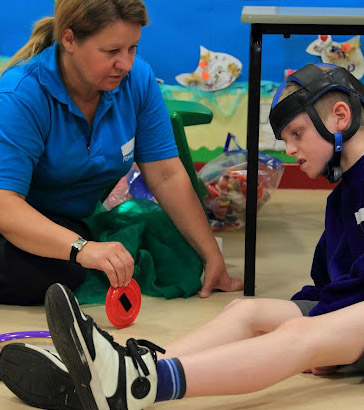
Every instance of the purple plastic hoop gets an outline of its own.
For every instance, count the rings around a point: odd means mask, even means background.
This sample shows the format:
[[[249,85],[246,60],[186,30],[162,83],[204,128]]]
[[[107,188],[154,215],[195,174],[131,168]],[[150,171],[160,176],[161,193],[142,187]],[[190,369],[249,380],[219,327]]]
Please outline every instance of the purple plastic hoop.
[[[0,334],[0,343],[17,339],[32,338],[49,338],[51,337],[49,331],[23,331],[19,332],[14,332],[10,333]]]

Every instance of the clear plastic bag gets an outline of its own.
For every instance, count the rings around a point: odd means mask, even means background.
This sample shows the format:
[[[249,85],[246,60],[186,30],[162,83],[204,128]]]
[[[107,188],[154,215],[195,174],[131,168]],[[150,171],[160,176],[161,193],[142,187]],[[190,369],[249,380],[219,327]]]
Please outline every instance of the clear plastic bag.
[[[235,136],[229,133],[225,145],[223,153],[211,161],[201,168],[198,174],[209,190],[209,195],[205,200],[205,205],[209,214],[210,224],[214,232],[229,229],[237,229],[243,226],[245,221],[247,178],[247,150],[242,149],[237,142]],[[284,169],[280,160],[264,153],[259,153],[257,198],[257,206],[258,210],[268,201],[272,194],[278,186],[282,176]],[[235,144],[235,148],[230,148],[231,142]]]
[[[151,200],[157,202],[154,197],[145,184],[138,166],[134,163],[132,167],[126,175],[120,179],[103,203],[104,207],[109,210],[120,204],[129,200],[136,199],[144,199]]]

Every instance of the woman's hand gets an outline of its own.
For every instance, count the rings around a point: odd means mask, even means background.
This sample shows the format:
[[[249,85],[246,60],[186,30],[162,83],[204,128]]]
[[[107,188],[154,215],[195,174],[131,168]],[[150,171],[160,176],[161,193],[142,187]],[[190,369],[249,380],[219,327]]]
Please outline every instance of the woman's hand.
[[[205,265],[205,277],[203,286],[200,292],[200,297],[204,298],[208,297],[213,289],[216,289],[224,291],[234,291],[243,290],[244,286],[244,281],[240,278],[231,278],[228,273],[221,253],[217,253],[213,256],[206,260]]]
[[[111,286],[115,288],[128,285],[132,277],[134,270],[134,260],[131,255],[120,242],[100,242],[88,241],[86,245],[78,253],[76,259],[83,267],[103,271],[108,276]]]

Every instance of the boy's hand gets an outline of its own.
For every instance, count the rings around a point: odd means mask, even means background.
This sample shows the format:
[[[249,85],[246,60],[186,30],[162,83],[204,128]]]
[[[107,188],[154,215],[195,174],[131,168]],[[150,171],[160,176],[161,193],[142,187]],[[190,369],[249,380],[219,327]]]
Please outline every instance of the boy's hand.
[[[337,370],[338,366],[323,366],[325,367],[321,367],[309,369],[306,370],[302,373],[311,373],[317,376],[321,376],[328,375],[335,373]]]

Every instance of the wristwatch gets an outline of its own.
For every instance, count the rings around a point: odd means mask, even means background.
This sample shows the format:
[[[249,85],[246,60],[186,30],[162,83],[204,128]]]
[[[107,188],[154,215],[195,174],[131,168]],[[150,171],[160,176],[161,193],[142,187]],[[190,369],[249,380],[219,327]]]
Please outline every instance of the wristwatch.
[[[77,264],[76,258],[79,251],[86,245],[87,241],[81,237],[80,237],[74,241],[71,245],[70,258],[70,262]]]

